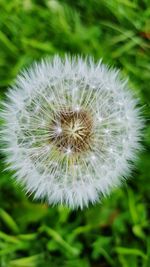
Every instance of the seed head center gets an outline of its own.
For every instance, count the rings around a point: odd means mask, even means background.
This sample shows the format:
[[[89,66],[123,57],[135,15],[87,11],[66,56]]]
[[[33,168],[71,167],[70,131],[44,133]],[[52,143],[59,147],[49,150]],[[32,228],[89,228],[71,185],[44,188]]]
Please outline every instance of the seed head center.
[[[83,122],[78,119],[77,118],[74,122],[73,119],[68,126],[67,124],[65,128],[64,126],[64,131],[66,131],[66,134],[69,134],[67,135],[75,139],[80,138],[82,138],[84,135],[85,125],[84,127]]]
[[[89,149],[92,137],[92,127],[93,125],[92,118],[89,112],[83,110],[77,111],[73,111],[70,109],[67,110],[65,109],[61,111],[60,112],[60,113],[54,116],[54,119],[50,128],[50,132],[54,133],[50,136],[50,141],[54,142],[54,143],[59,150],[64,151],[69,148],[73,153],[80,153],[85,151]],[[53,130],[57,128],[57,129],[62,129],[58,131],[57,132]],[[58,123],[59,127],[56,127]]]

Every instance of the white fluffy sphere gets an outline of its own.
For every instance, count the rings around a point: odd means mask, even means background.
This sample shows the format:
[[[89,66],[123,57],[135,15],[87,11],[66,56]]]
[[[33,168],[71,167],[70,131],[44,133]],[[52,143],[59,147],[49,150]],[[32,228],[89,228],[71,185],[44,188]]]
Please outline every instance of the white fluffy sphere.
[[[130,167],[132,162],[135,158],[137,150],[141,147],[139,142],[141,138],[141,129],[143,125],[136,99],[132,95],[127,86],[127,82],[120,79],[118,75],[118,71],[110,69],[103,65],[100,61],[96,63],[90,58],[84,59],[80,57],[72,57],[67,56],[63,60],[59,56],[55,56],[51,59],[47,60],[43,60],[39,63],[35,63],[31,68],[22,72],[17,78],[14,86],[10,88],[7,94],[7,99],[3,104],[3,108],[1,115],[4,120],[4,124],[1,133],[1,137],[6,155],[6,161],[10,169],[15,171],[15,179],[23,184],[27,192],[34,193],[35,198],[44,199],[50,204],[65,204],[72,208],[82,208],[91,202],[93,203],[99,200],[101,196],[109,194],[112,188],[118,186],[123,179],[129,174]]]

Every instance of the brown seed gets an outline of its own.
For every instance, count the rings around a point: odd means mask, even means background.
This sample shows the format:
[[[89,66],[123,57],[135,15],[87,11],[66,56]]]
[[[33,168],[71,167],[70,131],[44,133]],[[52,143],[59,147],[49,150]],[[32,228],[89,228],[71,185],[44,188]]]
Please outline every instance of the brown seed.
[[[91,116],[89,111],[82,110],[76,111],[74,111],[70,109],[62,108],[59,113],[55,114],[54,113],[54,118],[51,125],[50,126],[50,132],[53,133],[50,137],[50,142],[53,142],[59,150],[64,151],[68,148],[70,148],[73,153],[79,153],[84,152],[90,148],[91,141],[92,137],[92,131],[93,125],[92,116]],[[55,128],[56,130],[59,124],[59,127],[62,131],[57,134],[56,133]]]

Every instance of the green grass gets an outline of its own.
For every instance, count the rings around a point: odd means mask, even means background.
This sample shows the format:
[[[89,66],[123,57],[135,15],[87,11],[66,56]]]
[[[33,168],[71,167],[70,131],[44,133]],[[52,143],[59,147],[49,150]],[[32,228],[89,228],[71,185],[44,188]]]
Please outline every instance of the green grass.
[[[127,183],[121,188],[113,191],[109,198],[103,200],[101,204],[89,208],[82,211],[72,211],[64,207],[52,207],[36,202],[24,195],[21,188],[15,185],[11,178],[11,173],[3,171],[4,167],[2,155],[0,166],[1,173],[0,180],[0,267],[55,267],[59,266],[66,267],[107,267],[111,266],[136,267],[150,267],[150,259],[149,211],[150,203],[150,129],[149,120],[146,122],[144,142],[145,149],[142,153],[136,167]],[[120,68],[123,76],[129,76],[129,83],[131,87],[141,99],[141,105],[144,105],[144,115],[148,118],[149,114],[150,92],[150,0],[75,0],[52,1],[44,0],[0,0],[0,96],[2,100],[8,87],[13,81],[20,69],[27,66],[34,60],[57,53],[61,55],[65,53],[91,55],[96,59],[103,58],[104,63]]]

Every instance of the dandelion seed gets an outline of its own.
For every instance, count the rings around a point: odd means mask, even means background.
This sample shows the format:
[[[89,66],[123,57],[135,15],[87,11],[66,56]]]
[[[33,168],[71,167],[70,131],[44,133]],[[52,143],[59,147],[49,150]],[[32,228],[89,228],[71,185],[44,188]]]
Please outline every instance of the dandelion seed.
[[[75,105],[74,111],[79,112],[80,111],[80,107],[77,105],[76,107]]]
[[[91,160],[94,161],[96,160],[96,156],[94,154],[91,156]]]
[[[6,100],[1,115],[4,120],[4,124],[1,133],[1,137],[3,144],[3,149],[6,154],[6,161],[10,169],[16,170],[16,179],[24,185],[27,192],[34,193],[35,198],[45,199],[50,204],[65,204],[72,208],[88,206],[89,202],[93,203],[99,200],[102,195],[106,195],[110,193],[112,188],[117,186],[122,179],[122,177],[126,178],[131,166],[131,162],[135,159],[136,153],[141,147],[140,140],[142,135],[143,121],[140,114],[140,110],[137,106],[137,101],[132,95],[124,81],[121,80],[117,71],[109,69],[100,62],[96,63],[90,58],[85,60],[80,57],[76,58],[67,56],[63,60],[59,56],[55,56],[50,60],[44,60],[39,63],[34,64],[29,70],[21,73],[16,80],[16,84],[8,91]]]
[[[69,155],[73,152],[72,151],[70,147],[67,147],[69,148],[65,149],[66,154]]]
[[[62,128],[58,126],[57,125],[55,130],[57,135],[60,135],[62,132]]]
[[[100,116],[98,116],[98,121],[101,122],[103,121],[103,118]]]
[[[107,136],[110,132],[110,130],[106,128],[105,130],[104,128],[104,132]]]

